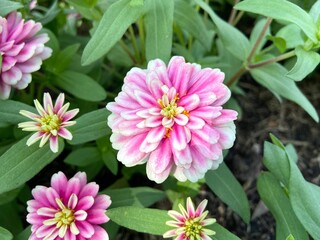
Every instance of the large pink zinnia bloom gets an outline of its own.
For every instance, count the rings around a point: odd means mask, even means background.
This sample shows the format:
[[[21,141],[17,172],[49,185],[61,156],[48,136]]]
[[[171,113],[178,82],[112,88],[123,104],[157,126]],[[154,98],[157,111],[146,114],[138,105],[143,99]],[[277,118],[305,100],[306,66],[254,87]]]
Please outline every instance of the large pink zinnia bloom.
[[[39,70],[43,60],[44,60],[51,56],[52,50],[44,45],[49,39],[47,34],[36,34],[41,30],[42,25],[31,20],[24,22],[20,13],[12,12],[5,18],[0,17],[0,53],[2,56],[2,66],[0,70],[0,99],[6,99],[9,97],[12,87],[18,89],[25,89],[31,81],[32,78],[31,73]]]
[[[108,124],[113,132],[111,138],[112,146],[119,151],[117,156],[118,160],[129,167],[147,162],[147,174],[150,179],[160,183],[164,181],[172,171],[177,179],[181,181],[189,180],[194,182],[203,177],[209,169],[216,169],[222,161],[222,150],[230,148],[235,140],[235,126],[233,122],[238,114],[232,110],[223,109],[221,105],[225,103],[230,97],[230,90],[223,84],[224,74],[218,69],[207,68],[203,69],[197,64],[186,63],[183,57],[173,57],[167,67],[164,62],[158,59],[149,62],[147,69],[133,68],[124,79],[124,84],[121,91],[114,101],[107,105],[107,109],[112,112],[108,119]]]
[[[95,182],[87,183],[87,178],[85,172],[79,172],[69,180],[66,177],[61,171],[53,175],[51,179],[51,187],[38,186],[31,191],[34,199],[27,202],[28,209],[27,221],[32,224],[30,240],[108,240],[109,238],[107,233],[103,228],[97,225],[108,222],[109,220],[105,213],[111,202],[110,197],[106,195],[98,195],[99,186]]]

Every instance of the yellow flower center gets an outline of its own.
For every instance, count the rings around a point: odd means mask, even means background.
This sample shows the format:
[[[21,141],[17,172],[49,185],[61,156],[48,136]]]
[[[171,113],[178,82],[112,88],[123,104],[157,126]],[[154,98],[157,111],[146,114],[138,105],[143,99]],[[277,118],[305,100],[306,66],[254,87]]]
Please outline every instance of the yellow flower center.
[[[70,226],[73,221],[74,223],[74,219],[75,219],[73,214],[74,214],[73,210],[71,210],[67,208],[65,208],[55,214],[55,219],[57,222],[56,226],[59,228],[63,225],[65,225]]]
[[[40,119],[41,129],[46,132],[48,133],[52,133],[53,135],[57,135],[57,133],[59,129],[62,122],[62,120],[55,114],[51,114],[53,115],[46,115]]]
[[[171,119],[184,111],[184,109],[183,107],[179,107],[178,108],[177,103],[179,99],[179,95],[177,93],[175,96],[169,103],[169,100],[168,95],[165,93],[162,97],[162,99],[159,99],[158,102],[162,109],[160,113],[165,117],[166,117],[169,119]]]
[[[193,239],[201,239],[201,231],[203,227],[200,222],[199,219],[195,218],[194,219],[190,219],[186,220],[184,227],[185,229],[185,235],[190,238]]]

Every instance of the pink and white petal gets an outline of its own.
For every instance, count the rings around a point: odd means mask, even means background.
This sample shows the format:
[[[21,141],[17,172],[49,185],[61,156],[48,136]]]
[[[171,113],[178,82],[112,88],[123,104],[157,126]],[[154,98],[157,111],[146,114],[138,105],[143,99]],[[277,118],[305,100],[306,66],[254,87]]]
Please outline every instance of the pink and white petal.
[[[195,215],[195,210],[194,205],[190,197],[188,197],[186,203],[186,208],[188,209],[186,209],[189,216],[189,217],[193,218],[197,215]]]
[[[67,129],[63,127],[64,128],[60,128],[58,132],[58,135],[65,139],[70,140],[72,140],[73,137],[69,130],[67,130]]]
[[[173,84],[180,96],[182,96],[186,95],[189,87],[189,83],[193,72],[193,66],[189,63],[184,63],[184,62],[175,68],[175,72],[172,72],[172,69],[169,68],[168,70],[169,76]]]
[[[136,67],[133,67],[127,74],[125,78],[124,77],[124,82],[125,84],[132,83],[137,84],[140,88],[144,88],[145,86],[146,72],[147,71]]]
[[[117,133],[113,133],[110,137],[110,140],[112,144],[112,146],[114,149],[119,150],[131,139],[127,137]]]
[[[36,211],[43,206],[41,203],[33,199],[28,201],[27,202],[27,211],[30,212],[34,212]]]
[[[15,67],[13,67],[7,71],[2,73],[1,77],[4,82],[5,83],[11,85],[17,84],[18,81],[21,80],[22,76],[22,72],[19,68],[14,66]]]
[[[184,169],[184,173],[187,179],[192,182],[196,182],[200,179],[204,177],[205,173],[203,172],[201,172],[196,169],[192,166],[190,168],[186,169]]]
[[[69,199],[72,194],[78,195],[81,189],[81,187],[80,180],[78,178],[74,177],[70,179],[65,186],[66,190],[65,191],[64,196],[62,196],[62,200],[64,204],[68,204],[67,203]]]
[[[149,127],[152,128],[160,126],[162,123],[162,116],[152,116],[148,118],[147,118],[144,123],[145,127]]]
[[[89,239],[94,240],[109,240],[109,237],[107,232],[106,231],[106,230],[99,226],[94,226],[94,235]]]
[[[41,186],[36,186],[32,191],[31,193],[35,200],[41,203],[43,207],[50,207],[50,202],[49,204],[48,200],[46,196],[46,193],[47,187]]]
[[[138,116],[137,113],[139,110],[135,109],[136,110],[124,110],[120,113],[121,117],[125,119],[126,120],[139,120],[137,119],[141,120],[141,117]]]
[[[48,217],[39,215],[35,212],[31,213],[29,213],[26,218],[27,222],[34,225],[40,225],[40,227],[47,218],[48,220]]]
[[[0,99],[3,99],[4,100],[9,98],[11,90],[11,86],[6,84],[5,83],[0,81]]]
[[[223,72],[222,72],[218,69],[205,68],[200,71],[196,74],[194,76],[191,83],[190,82],[189,94],[195,93],[206,92],[212,92],[212,90],[217,88],[217,86],[220,86],[225,76]]]
[[[171,218],[175,219],[183,225],[185,220],[186,220],[186,217],[177,211],[173,210],[169,210],[168,213],[168,214]]]
[[[216,170],[223,161],[223,157],[222,153],[221,153],[218,158],[212,160],[212,165],[211,169],[214,170]]]
[[[68,180],[64,173],[60,171],[59,172],[54,174],[51,178],[51,185],[57,192],[60,196],[64,196],[65,190],[65,188],[68,182]]]
[[[194,145],[206,145],[207,143],[212,144],[214,144],[218,142],[220,138],[220,133],[217,128],[214,128],[206,124],[202,129],[198,130],[196,129],[192,130],[192,140]]]
[[[172,118],[163,117],[162,119],[162,123],[161,121],[163,127],[169,129],[174,125],[174,119]]]
[[[85,172],[78,172],[74,175],[74,179],[75,178],[79,179],[80,183],[80,187],[83,188],[87,183],[87,176]]]
[[[204,120],[198,117],[191,115],[189,118],[188,124],[186,125],[187,127],[188,128],[192,130],[195,129],[202,129],[205,125],[206,124]]]
[[[147,76],[146,81],[148,89],[152,95],[156,99],[161,99],[163,94],[161,88],[163,85],[163,84],[160,80],[156,72],[155,71],[151,71],[147,73]]]
[[[56,230],[55,226],[51,226],[43,225],[42,226],[38,228],[36,232],[36,236],[39,238],[44,238],[51,235],[55,234],[55,228]]]
[[[62,122],[60,126],[61,127],[67,127],[72,126],[76,124],[76,121],[69,121],[65,122]]]
[[[166,132],[166,129],[162,126],[154,128],[152,128],[148,133],[146,139],[147,142],[152,143],[160,142],[163,139]]]
[[[75,207],[76,207],[78,203],[78,199],[77,195],[73,194],[72,193],[68,201],[67,205],[69,209],[75,209]]]
[[[168,76],[167,69],[166,65],[165,64],[162,60],[158,59],[154,59],[156,60],[149,61],[147,69],[149,70],[147,71],[155,71],[158,76],[158,78],[162,83],[162,85],[167,85],[165,86],[171,87],[172,85],[172,83]]]
[[[200,107],[194,110],[190,113],[190,117],[192,117],[192,116],[200,118],[204,120],[209,124],[211,124],[214,119],[221,115],[221,113],[222,107],[220,106],[216,107],[212,106],[202,106],[204,107]]]
[[[147,168],[151,169],[157,174],[159,174],[166,170],[167,168],[171,166],[173,161],[172,156],[172,152],[169,140],[165,139],[160,144],[158,148],[151,153],[148,161],[147,162]]]
[[[155,150],[158,146],[160,142],[160,141],[152,143],[150,143],[146,140],[148,139],[146,137],[141,144],[139,149],[140,151],[145,153],[149,153]]]
[[[86,184],[81,190],[78,196],[79,198],[79,199],[83,197],[88,196],[96,197],[98,193],[99,189],[99,185],[94,182],[89,182],[91,183]]]
[[[143,92],[138,90],[135,90],[134,93],[135,98],[138,103],[143,107],[148,108],[153,107],[157,105],[157,99],[156,99],[148,93],[147,92]]]
[[[215,128],[220,135],[219,142],[221,145],[223,149],[228,149],[232,147],[235,140],[235,126],[233,122],[231,122],[229,123]]]
[[[31,73],[39,70],[42,63],[42,61],[40,57],[34,56],[25,62],[21,63],[17,63],[16,66],[24,73]]]
[[[94,225],[97,224],[101,224],[105,223],[109,221],[109,216],[108,218],[105,212],[107,212],[106,211],[102,209],[92,209],[88,211],[88,216],[87,221],[92,224]]]
[[[16,57],[17,61],[17,62],[22,63],[23,63],[29,60],[35,55],[35,50],[36,52],[37,45],[32,45],[34,44],[27,43],[24,47],[19,53]]]
[[[58,111],[56,114],[61,118],[62,118],[62,117],[67,111],[70,105],[69,101],[68,103],[64,104]]]
[[[173,230],[170,230],[166,232],[163,234],[163,238],[171,238],[177,236],[176,231],[176,229],[171,229]]]
[[[198,206],[195,212],[196,216],[200,216],[204,211],[207,205],[208,201],[209,200],[204,199]]]
[[[179,151],[178,150],[174,150],[172,151],[173,153],[175,164],[178,166],[182,166],[186,168],[190,165],[192,161],[192,157],[191,153],[190,148],[187,144],[186,147],[183,149]]]
[[[57,99],[56,100],[53,110],[54,113],[57,113],[62,107],[64,103],[65,97],[64,93],[60,93]]]
[[[19,113],[20,114],[24,116],[33,120],[36,119],[41,118],[41,116],[39,116],[39,115],[32,112],[30,112],[26,110],[20,110]]]
[[[51,135],[49,139],[50,141],[50,148],[53,153],[57,153],[58,151],[59,146],[58,143],[58,136],[55,136]]]
[[[88,215],[86,211],[82,210],[79,210],[75,212],[74,215],[76,221],[83,221],[87,219]]]
[[[44,93],[43,98],[43,105],[46,112],[52,111],[53,110],[53,106],[52,99],[49,93]]]
[[[222,105],[228,101],[231,96],[231,92],[229,88],[222,84],[219,84],[221,85],[214,90],[215,95],[217,98],[213,105],[215,106],[219,106]]]
[[[49,58],[52,54],[52,49],[48,47],[44,47],[42,51],[42,52],[37,54],[37,57],[39,57],[43,60],[45,60]]]
[[[146,172],[147,172],[147,176],[150,180],[154,181],[159,184],[165,181],[168,177],[171,171],[173,164],[174,163],[170,162],[166,169],[161,172],[157,171],[156,173],[155,170],[151,165],[150,167],[149,161],[147,161]]]
[[[31,82],[32,78],[31,74],[27,73],[23,73],[22,76],[21,80],[17,82],[18,83],[12,86],[15,88],[21,90],[21,89],[25,89],[28,85]]]
[[[177,165],[176,169],[175,169],[173,174],[176,179],[177,177],[177,180],[183,182],[187,181],[187,179],[184,173],[184,168],[182,167],[178,167]]]
[[[81,236],[88,239],[92,239],[90,238],[94,235],[95,231],[94,227],[89,223],[85,221],[79,221],[75,223],[77,227],[79,230]]]
[[[134,166],[138,164],[140,164],[146,161],[146,157],[150,154],[142,152],[139,150],[142,143],[146,137],[146,134],[140,134],[135,136],[134,136],[125,144],[123,148],[121,148],[117,155],[118,160],[128,167]]]
[[[180,151],[186,148],[187,144],[187,138],[185,130],[183,126],[175,125],[170,133],[170,139],[169,137],[172,146],[174,149]]]
[[[16,63],[16,58],[8,56],[3,56],[2,67],[2,73],[3,73],[10,70]]]
[[[185,114],[178,114],[178,115],[174,117],[174,122],[181,126],[184,126],[188,123],[189,119]]]
[[[193,94],[191,95],[187,95],[183,97],[179,100],[179,106],[185,107],[184,108],[185,110],[190,111],[191,111],[195,109],[199,106],[200,102],[200,98],[197,94]]]
[[[23,42],[19,44],[14,44],[11,49],[10,49],[7,51],[5,51],[5,56],[3,57],[3,61],[4,59],[7,63],[7,59],[9,56],[12,61],[14,59],[15,64],[17,60],[15,56],[17,56],[23,48],[25,45],[25,43]]]
[[[111,204],[111,200],[109,196],[104,194],[99,194],[101,195],[96,196],[94,205],[93,206],[94,209],[107,209]]]
[[[58,207],[57,202],[56,204],[56,199],[61,197],[59,195],[57,192],[54,188],[50,187],[46,190],[46,196],[51,207],[57,209]]]
[[[34,133],[29,139],[28,139],[26,144],[28,145],[26,146],[29,146],[33,144],[39,140],[41,139],[44,134],[45,133],[39,132]]]
[[[41,116],[43,116],[47,113],[46,112],[40,103],[36,98],[34,101],[34,104],[38,112]]]
[[[69,229],[66,233],[66,235],[65,235],[63,240],[77,240],[77,235],[74,235]]]
[[[57,213],[57,210],[53,208],[41,207],[43,208],[39,208],[37,211],[37,213],[38,215],[47,217],[54,218],[56,213]]]
[[[66,112],[62,117],[62,121],[64,122],[68,121],[73,118],[79,113],[79,109],[77,108],[78,109],[74,109]]]
[[[213,119],[211,124],[214,125],[218,125],[227,123],[237,119],[237,117],[238,113],[236,111],[227,109],[223,109],[219,112],[221,112],[221,115],[214,119]]]

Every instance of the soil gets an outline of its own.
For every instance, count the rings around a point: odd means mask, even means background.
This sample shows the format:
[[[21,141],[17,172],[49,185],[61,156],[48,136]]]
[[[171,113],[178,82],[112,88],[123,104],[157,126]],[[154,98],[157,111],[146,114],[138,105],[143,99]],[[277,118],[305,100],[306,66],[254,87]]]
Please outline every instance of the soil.
[[[216,218],[218,223],[222,225],[243,240],[275,240],[275,221],[271,214],[260,200],[256,187],[256,179],[264,168],[262,164],[263,148],[264,141],[270,141],[269,134],[272,133],[276,136],[285,144],[294,144],[299,157],[298,164],[306,180],[310,181],[320,186],[320,126],[303,109],[294,103],[283,99],[282,104],[277,100],[272,93],[265,89],[249,78],[243,78],[239,84],[246,92],[245,96],[235,96],[239,103],[243,111],[242,119],[237,121],[237,138],[234,146],[230,151],[225,160],[226,163],[242,185],[248,197],[252,216],[250,224],[246,225],[239,217],[213,194],[210,190],[204,189],[199,193],[200,199],[207,198],[209,202],[208,208],[212,216]],[[300,88],[312,103],[320,115],[320,75],[318,74],[310,78],[305,80],[298,84]],[[116,239],[121,240],[159,240],[164,238],[136,233],[127,229],[123,229]]]

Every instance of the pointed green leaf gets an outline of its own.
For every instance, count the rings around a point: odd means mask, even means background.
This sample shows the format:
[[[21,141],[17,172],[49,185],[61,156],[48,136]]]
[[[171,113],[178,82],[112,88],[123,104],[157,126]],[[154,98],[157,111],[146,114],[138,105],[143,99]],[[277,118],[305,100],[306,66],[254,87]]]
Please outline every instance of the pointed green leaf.
[[[67,92],[71,94],[80,99],[96,102],[94,101],[101,101],[105,99],[106,97],[106,93],[103,87],[90,77],[84,74],[78,72],[72,71],[66,71],[64,72],[59,74],[57,78],[55,79],[55,83],[61,88]]]
[[[31,233],[31,225],[25,229],[17,235],[15,236],[13,240],[26,240],[30,237]]]
[[[106,108],[102,109],[101,109],[90,112],[83,115],[76,119],[77,123],[69,128],[73,135],[73,139],[68,142],[73,145],[78,144],[80,144],[92,141],[107,135],[108,133],[109,135],[111,131],[110,129],[107,125],[106,119],[110,112],[108,112]]]
[[[147,187],[138,187],[134,188],[130,188],[110,189],[106,189],[100,192],[109,195],[112,199],[112,208],[127,206],[146,207],[148,207],[165,197],[165,193],[162,191],[155,189]]]
[[[297,57],[297,61],[293,68],[288,72],[287,76],[292,79],[298,81],[302,80],[316,68],[320,62],[320,54],[316,52],[312,51],[307,51],[302,48],[304,47],[296,47],[295,52]]]
[[[6,192],[16,188],[20,186],[29,180],[33,177],[38,173],[47,165],[55,159],[62,151],[64,147],[64,143],[62,139],[59,140],[59,150],[56,154],[51,151],[48,143],[41,148],[40,149],[37,143],[27,147],[26,142],[30,135],[20,140],[20,141],[15,144],[3,154],[0,158],[0,193]]]
[[[209,51],[211,47],[213,36],[213,34],[209,32],[201,16],[187,1],[181,0],[177,0],[173,2],[175,3],[174,10],[174,19],[179,26],[184,30],[190,33],[194,38],[198,39],[201,44],[205,47],[207,51]]]
[[[213,171],[208,171],[205,177],[206,183],[215,194],[232,209],[241,216],[242,219],[248,224],[250,220],[250,212],[249,203],[245,193],[242,187],[232,173],[223,162],[219,167],[219,168]]]
[[[319,121],[319,117],[314,107],[299,89],[293,80],[287,77],[286,78],[287,70],[283,66],[277,63],[273,63],[262,67],[249,70],[255,80],[259,83],[267,88],[271,91],[298,104],[317,122]]]
[[[13,234],[12,236],[11,232],[4,228],[0,226],[0,239],[3,240],[12,240],[13,238]]]
[[[302,38],[301,30],[297,25],[293,24],[289,24],[280,29],[276,34],[276,37],[279,37],[285,40],[286,44],[286,48],[289,49],[297,47],[299,45],[303,45],[304,43],[303,36]]]
[[[237,29],[220,18],[211,8],[211,7],[202,0],[195,0],[195,3],[199,5],[204,11],[208,13],[210,17],[215,24],[217,28],[218,34],[220,37],[222,42],[229,51],[236,57],[241,60],[245,60],[246,59],[250,49],[250,45],[249,41],[244,34]]]
[[[95,147],[85,147],[77,149],[76,149],[69,154],[64,160],[65,163],[76,166],[84,167],[99,161],[101,160],[101,155],[99,150]]]
[[[275,178],[273,174],[268,172],[264,172],[259,176],[257,184],[257,188],[260,196],[263,201],[269,209],[274,217],[276,221],[276,239],[285,239],[291,233],[296,239],[303,240],[309,240],[308,235],[294,213],[292,208],[290,204],[290,201],[285,192],[280,185],[280,182]]]
[[[82,60],[82,65],[87,65],[95,61],[107,53],[114,45],[123,35],[130,25],[136,21],[140,17],[144,14],[146,10],[144,6],[130,6],[130,0],[119,0],[110,6],[104,14],[95,32],[83,51]]]
[[[295,4],[285,0],[267,0],[269,1],[261,0],[245,0],[237,4],[234,8],[238,10],[246,11],[255,13],[270,17],[276,19],[287,21],[298,25],[301,29],[314,43],[318,42],[316,35],[317,31],[317,28],[314,22],[308,13]]]
[[[119,207],[117,208],[108,209],[107,214],[110,219],[121,226],[140,232],[147,233],[155,235],[162,235],[173,227],[166,226],[166,221],[171,220],[167,213],[167,211],[155,209],[142,208],[136,207]]]
[[[9,13],[15,10],[19,9],[23,7],[23,5],[17,2],[5,0],[1,0],[0,3],[0,16],[5,16]]]
[[[146,30],[146,55],[147,61],[157,58],[159,58],[166,62],[170,59],[171,54],[172,42],[172,35],[173,15],[174,1],[170,0],[154,0],[152,1],[146,1],[147,8],[149,9],[144,19],[144,22]]]

